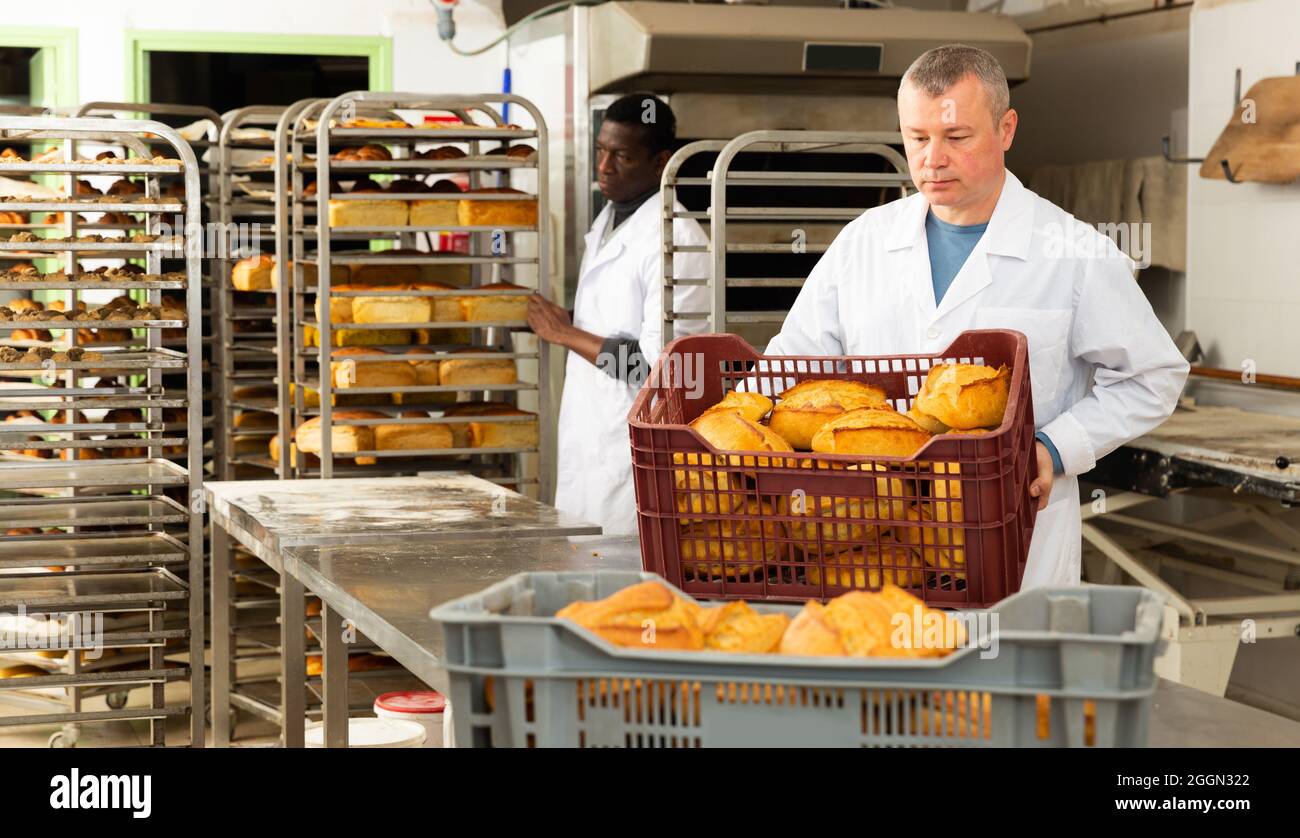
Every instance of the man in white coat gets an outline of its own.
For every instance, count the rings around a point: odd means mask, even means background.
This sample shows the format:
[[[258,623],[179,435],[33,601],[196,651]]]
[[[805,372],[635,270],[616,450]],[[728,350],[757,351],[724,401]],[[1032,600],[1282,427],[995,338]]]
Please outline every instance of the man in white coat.
[[[556,507],[602,527],[605,534],[636,534],[637,528],[627,417],[636,393],[662,349],[663,319],[661,240],[663,210],[659,179],[676,145],[676,118],[667,104],[648,94],[632,94],[613,103],[605,112],[596,143],[598,183],[607,203],[587,234],[572,314],[536,294],[530,299],[528,317],[532,330],[542,339],[569,350],[558,425]],[[676,287],[673,298],[675,311],[705,311],[709,290],[702,285]],[[673,276],[682,279],[706,277],[709,266],[704,252],[675,255]],[[698,223],[687,218],[674,221],[674,241],[680,245],[705,245],[708,240]],[[705,320],[682,320],[674,325],[677,336],[703,330]]]
[[[1133,264],[1108,238],[1027,189],[1003,164],[1018,123],[1002,68],[988,52],[952,44],[919,56],[903,77],[898,96],[900,127],[916,194],[869,210],[844,228],[812,271],[778,334],[767,346],[767,355],[867,355],[941,352],[965,329],[1012,328],[1027,335],[1037,435],[1037,475],[1029,492],[1040,501],[1022,588],[1080,583],[1080,518],[1077,476],[1091,469],[1100,457],[1160,424],[1173,411],[1189,370],[1134,279]]]

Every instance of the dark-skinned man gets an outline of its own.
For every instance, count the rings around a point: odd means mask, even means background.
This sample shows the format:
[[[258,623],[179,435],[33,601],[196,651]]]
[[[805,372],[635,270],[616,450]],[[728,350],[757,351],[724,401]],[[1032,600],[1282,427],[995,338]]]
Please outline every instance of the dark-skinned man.
[[[586,235],[573,314],[535,294],[530,300],[528,317],[531,328],[541,339],[569,350],[558,427],[556,507],[582,519],[600,524],[607,535],[637,533],[627,419],[634,397],[662,348],[661,196],[659,179],[676,145],[676,119],[667,104],[648,94],[632,94],[613,103],[604,114],[596,145],[596,174],[607,203]],[[674,290],[674,310],[693,311],[706,309],[708,288],[688,285]],[[679,278],[704,278],[709,267],[704,253],[677,254],[673,274]],[[674,222],[674,239],[678,245],[704,245],[708,239],[695,220],[679,219]],[[705,321],[677,321],[676,336],[704,330]]]

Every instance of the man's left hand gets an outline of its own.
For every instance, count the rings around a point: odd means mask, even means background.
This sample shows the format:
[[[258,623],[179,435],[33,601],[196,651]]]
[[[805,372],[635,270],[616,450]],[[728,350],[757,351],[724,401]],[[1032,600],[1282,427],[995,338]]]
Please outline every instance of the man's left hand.
[[[562,343],[564,334],[573,326],[567,310],[547,300],[535,292],[529,299],[527,310],[527,320],[533,332],[540,338],[550,343]]]
[[[1048,504],[1054,478],[1054,468],[1052,458],[1046,446],[1040,441],[1036,441],[1035,448],[1038,470],[1038,477],[1031,482],[1029,490],[1030,496],[1039,498],[1038,509],[1043,510]]]

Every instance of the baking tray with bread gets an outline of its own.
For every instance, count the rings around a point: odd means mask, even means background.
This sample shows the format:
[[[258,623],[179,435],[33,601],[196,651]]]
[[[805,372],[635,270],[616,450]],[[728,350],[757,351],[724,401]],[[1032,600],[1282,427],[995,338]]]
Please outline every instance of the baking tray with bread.
[[[765,358],[736,335],[684,337],[666,347],[648,385],[639,392],[630,415],[634,480],[644,564],[695,596],[799,601],[892,583],[914,591],[929,604],[969,608],[995,602],[1018,589],[1038,506],[1027,493],[1036,468],[1026,343],[1021,333],[995,330],[964,333],[939,355],[848,358]],[[700,358],[703,377],[692,389],[680,386],[682,358]]]

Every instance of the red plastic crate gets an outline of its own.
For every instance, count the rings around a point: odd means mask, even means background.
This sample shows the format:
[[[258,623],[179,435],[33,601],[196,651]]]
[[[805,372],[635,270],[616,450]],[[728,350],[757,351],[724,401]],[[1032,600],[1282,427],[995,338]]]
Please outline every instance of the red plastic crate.
[[[1027,492],[1035,475],[1034,426],[1026,337],[1008,329],[965,332],[939,354],[862,357],[765,357],[735,335],[705,335],[680,338],[668,344],[628,415],[643,566],[695,597],[784,601],[831,598],[850,590],[878,589],[884,580],[905,587],[933,606],[986,608],[1020,589],[1038,504]],[[984,435],[937,435],[910,458],[771,452],[718,452],[686,425],[736,387],[774,395],[805,379],[853,379],[880,386],[899,412],[907,410],[931,366],[941,362],[1005,364],[1012,370],[1009,398],[1001,427]]]

